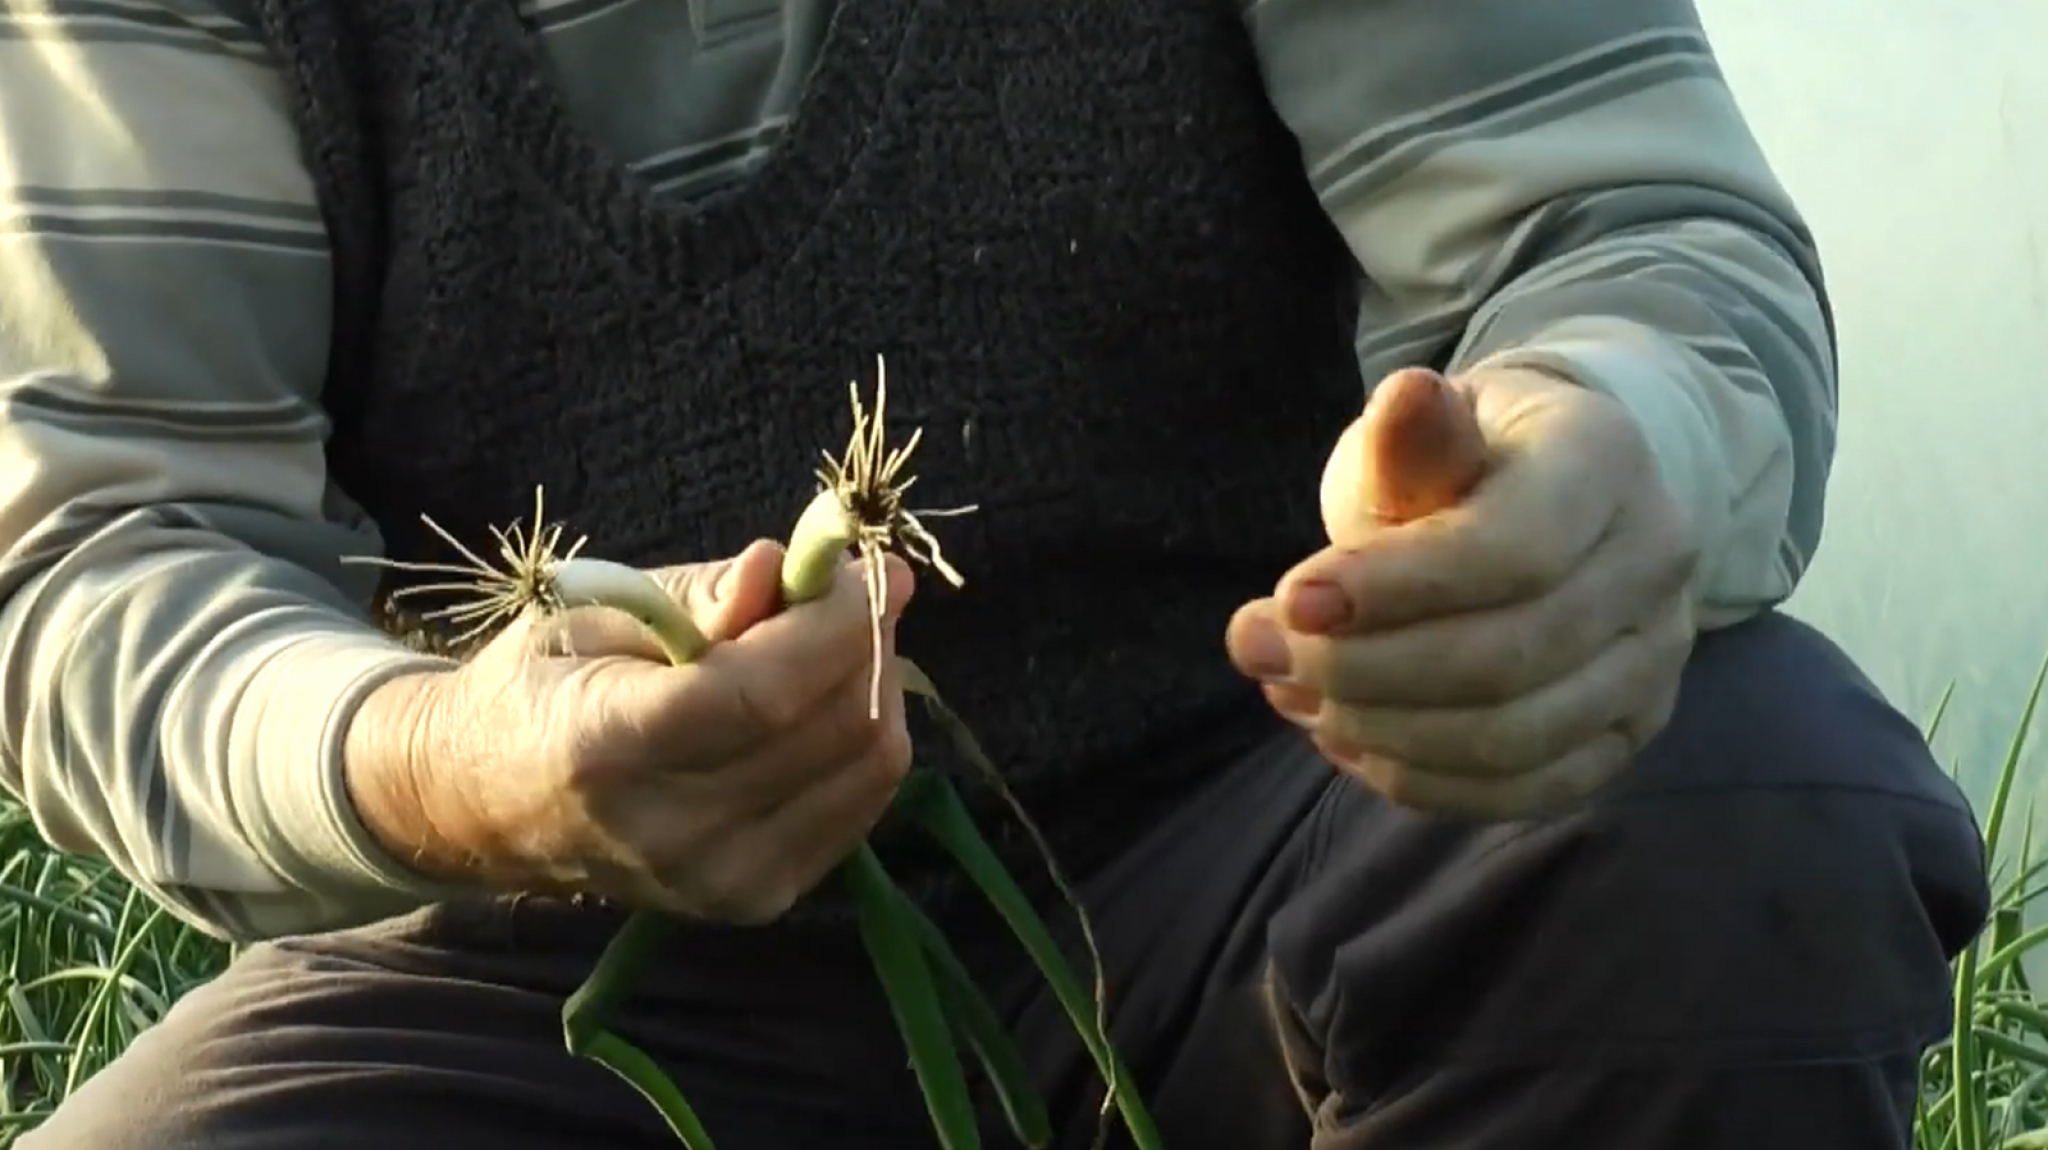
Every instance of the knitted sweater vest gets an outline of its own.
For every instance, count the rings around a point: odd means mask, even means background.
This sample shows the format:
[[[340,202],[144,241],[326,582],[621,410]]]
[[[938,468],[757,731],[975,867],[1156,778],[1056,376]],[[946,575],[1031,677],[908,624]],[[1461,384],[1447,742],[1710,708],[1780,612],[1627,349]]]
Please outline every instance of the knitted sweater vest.
[[[967,584],[957,592],[929,574],[899,631],[899,648],[929,671],[1073,869],[1087,870],[1272,717],[1227,659],[1222,634],[1230,613],[1323,543],[1316,498],[1326,453],[1364,395],[1354,354],[1357,270],[1309,187],[1295,142],[1267,101],[1248,38],[1232,0],[851,0],[840,7],[789,133],[749,179],[694,203],[661,202],[590,137],[563,104],[510,0],[263,0],[266,35],[282,65],[334,243],[336,328],[327,389],[333,478],[378,522],[396,558],[448,559],[418,518],[425,512],[472,546],[529,511],[535,484],[589,554],[644,567],[725,556],[761,536],[783,537],[813,493],[819,450],[844,446],[850,379],[870,392],[877,353],[887,357],[892,441],[920,426],[918,506],[979,505],[978,513],[930,524]],[[1025,841],[933,730],[918,726],[919,762],[954,774],[1003,851]],[[924,850],[887,832],[877,840],[912,886],[946,885]]]

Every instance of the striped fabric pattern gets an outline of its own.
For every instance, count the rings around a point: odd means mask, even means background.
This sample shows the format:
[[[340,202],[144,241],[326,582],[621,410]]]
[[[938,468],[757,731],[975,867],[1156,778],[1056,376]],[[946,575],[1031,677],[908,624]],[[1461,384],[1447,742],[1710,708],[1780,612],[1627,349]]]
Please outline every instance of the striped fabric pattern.
[[[340,775],[339,734],[356,701],[391,675],[426,664],[365,625],[368,573],[339,559],[379,551],[378,533],[323,471],[321,390],[331,301],[326,236],[274,71],[246,0],[0,0],[0,644],[0,780],[60,847],[102,856],[189,921],[223,936],[257,938],[368,921],[442,894],[382,852],[353,817]],[[1811,239],[1745,125],[1688,0],[1374,0],[1255,0],[1241,12],[1277,110],[1299,138],[1305,172],[1358,259],[1366,286],[1358,350],[1369,379],[1414,361],[1545,365],[1614,395],[1636,415],[1707,548],[1699,589],[1710,622],[1735,620],[1788,595],[1816,546],[1836,418],[1832,336]],[[668,197],[696,197],[746,175],[781,139],[830,16],[830,0],[525,0],[520,9],[572,107],[644,181]]]

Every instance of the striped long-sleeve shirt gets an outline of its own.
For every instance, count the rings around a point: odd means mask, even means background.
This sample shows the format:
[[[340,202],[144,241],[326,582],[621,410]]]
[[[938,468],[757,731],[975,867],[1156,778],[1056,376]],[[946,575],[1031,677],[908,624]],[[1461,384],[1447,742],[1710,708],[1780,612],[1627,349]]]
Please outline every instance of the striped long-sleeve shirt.
[[[0,0],[0,740],[0,778],[58,847],[99,855],[198,926],[249,938],[359,923],[422,902],[437,893],[379,850],[350,810],[337,738],[360,697],[419,661],[366,624],[367,573],[338,559],[379,552],[379,536],[325,474],[320,396],[329,335],[330,272],[321,214],[288,117],[285,95],[245,0]],[[1618,398],[1638,419],[1706,551],[1698,589],[1710,619],[1732,620],[1787,596],[1816,543],[1834,430],[1833,346],[1810,239],[1737,111],[1688,0],[1254,0],[1242,12],[1275,108],[1298,138],[1304,170],[1356,257],[1366,287],[1358,348],[1367,379],[1416,361],[1542,363]],[[787,123],[830,14],[830,0],[528,0],[527,19],[573,109],[661,194],[694,197],[749,172]]]

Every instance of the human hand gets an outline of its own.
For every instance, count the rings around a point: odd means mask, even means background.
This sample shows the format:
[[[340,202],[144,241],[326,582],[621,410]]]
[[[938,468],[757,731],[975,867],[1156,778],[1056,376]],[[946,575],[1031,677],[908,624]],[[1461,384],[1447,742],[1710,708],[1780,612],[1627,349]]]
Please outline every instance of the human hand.
[[[1273,598],[1248,603],[1231,620],[1226,642],[1239,669],[1260,680],[1275,710],[1308,731],[1331,762],[1399,804],[1435,813],[1491,819],[1525,818],[1566,806],[1617,774],[1668,721],[1696,632],[1691,581],[1697,552],[1682,511],[1666,490],[1646,442],[1623,407],[1601,394],[1535,370],[1486,370],[1449,383],[1433,372],[1413,369],[1390,375],[1339,441],[1325,469],[1321,502],[1330,545],[1283,577]]]
[[[866,595],[855,564],[846,567],[828,596],[782,611],[780,597],[781,546],[761,541],[733,560],[654,571],[716,645],[689,667],[669,667],[643,629],[619,612],[586,610],[514,623],[460,668],[397,680],[370,695],[349,729],[347,760],[351,787],[366,821],[397,857],[437,876],[508,890],[593,893],[667,913],[749,924],[775,920],[857,847],[886,810],[909,766],[910,748],[893,657],[894,628],[913,586],[909,569],[892,557],[884,632],[884,707],[879,720],[869,717],[871,637]]]

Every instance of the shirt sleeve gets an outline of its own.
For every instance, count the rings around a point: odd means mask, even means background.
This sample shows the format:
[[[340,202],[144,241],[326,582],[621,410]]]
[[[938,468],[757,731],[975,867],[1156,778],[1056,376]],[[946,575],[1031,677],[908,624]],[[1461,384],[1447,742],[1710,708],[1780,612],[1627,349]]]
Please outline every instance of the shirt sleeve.
[[[1368,380],[1417,362],[1463,371],[1482,364],[1541,366],[1617,398],[1637,419],[1703,550],[1697,585],[1703,626],[1727,625],[1789,597],[1817,546],[1836,432],[1835,338],[1812,237],[1754,140],[1718,67],[1691,0],[1254,0],[1243,9],[1275,109],[1296,135],[1317,194],[1359,261],[1366,281],[1358,349]]]
[[[247,939],[361,923],[420,904],[431,888],[381,852],[353,813],[341,775],[339,735],[357,700],[393,674],[436,663],[377,632],[366,620],[374,573],[339,559],[380,553],[377,531],[326,479],[322,409],[330,286],[326,236],[273,67],[247,23],[199,4],[56,5],[0,0],[0,785],[27,805],[44,836],[60,849],[101,857],[188,922],[218,936]]]

